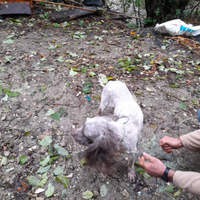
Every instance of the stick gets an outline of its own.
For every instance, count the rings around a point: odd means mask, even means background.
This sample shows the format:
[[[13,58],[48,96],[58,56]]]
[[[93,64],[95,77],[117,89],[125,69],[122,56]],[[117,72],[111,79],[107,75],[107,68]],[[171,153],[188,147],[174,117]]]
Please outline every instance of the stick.
[[[32,0],[35,2],[40,2],[50,4],[58,5],[68,7],[79,9],[84,10],[95,12],[99,10],[88,9],[80,7],[73,6],[65,4],[59,3],[50,2],[39,0]]]
[[[184,122],[189,120],[192,119],[196,118],[196,116],[194,117],[188,118],[182,121],[177,125],[175,126],[178,126]]]

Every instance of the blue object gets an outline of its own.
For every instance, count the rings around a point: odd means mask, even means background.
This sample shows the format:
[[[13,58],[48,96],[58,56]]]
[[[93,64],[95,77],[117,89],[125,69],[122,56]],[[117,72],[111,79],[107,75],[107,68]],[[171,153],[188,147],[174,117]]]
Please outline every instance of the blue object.
[[[197,117],[199,122],[200,122],[200,108],[197,113]]]
[[[194,32],[195,30],[188,28],[190,27],[186,27],[182,25],[180,27],[180,31],[184,30],[182,31]]]
[[[90,97],[88,96],[84,96],[89,100],[90,100]]]

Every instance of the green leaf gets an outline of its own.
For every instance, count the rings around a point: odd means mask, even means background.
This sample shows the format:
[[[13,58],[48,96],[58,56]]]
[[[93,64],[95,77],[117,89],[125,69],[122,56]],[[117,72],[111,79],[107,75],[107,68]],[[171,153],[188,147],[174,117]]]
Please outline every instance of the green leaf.
[[[197,105],[198,105],[198,104],[197,100],[193,99],[192,102]]]
[[[49,109],[45,115],[48,116],[50,116],[56,112],[56,111]]]
[[[93,195],[93,193],[92,192],[87,190],[87,191],[82,193],[82,197],[85,199],[90,199]]]
[[[11,39],[3,41],[4,44],[10,44],[14,43],[14,40]]]
[[[79,56],[75,53],[66,52],[71,56],[74,57],[75,57]]]
[[[44,167],[44,165],[45,167],[50,160],[50,157],[48,155],[44,160],[40,162],[40,165]]]
[[[68,185],[68,179],[64,176],[61,174],[60,174],[54,179],[60,183],[64,183],[63,184],[66,188]]]
[[[53,157],[54,155],[54,150],[52,145],[50,145],[48,149],[48,153],[50,154],[50,159],[52,155]],[[51,161],[50,160],[50,162],[51,162]]]
[[[133,97],[136,102],[138,101],[135,95],[133,93]]]
[[[8,101],[8,95],[4,95],[6,96],[2,98],[1,101]]]
[[[139,166],[140,167],[136,167],[135,170],[139,173],[143,175],[143,177],[147,179],[151,177],[146,173],[144,169]]]
[[[96,100],[100,100],[102,98],[98,95],[94,95],[93,98]]]
[[[153,91],[150,89],[151,88],[146,87],[146,90],[149,92]]]
[[[40,145],[43,146],[47,146],[52,143],[52,136],[47,135],[45,136],[44,136],[40,142]]]
[[[38,185],[39,187],[43,187],[46,183],[48,179],[47,175],[46,177],[45,177],[40,181]]]
[[[2,157],[1,163],[0,166],[6,165],[7,163],[7,158],[6,157]]]
[[[94,72],[89,72],[89,76],[93,76],[92,77],[96,75]]]
[[[86,73],[86,69],[88,69],[86,67],[82,67],[81,69],[81,73]]]
[[[145,149],[149,149],[153,148],[156,144],[156,135],[152,135],[154,136],[148,141],[150,142],[146,142],[148,143],[142,145]]]
[[[111,76],[107,76],[107,80],[113,80],[113,77]]]
[[[53,187],[51,183],[49,183],[48,186],[48,188],[45,192],[46,197],[49,197],[53,195],[54,191],[54,185]]]
[[[146,81],[150,79],[148,78],[143,78],[142,80]]]
[[[25,155],[21,155],[19,159],[19,162],[22,166],[26,161],[27,159]]]
[[[56,61],[63,62],[64,62],[63,57],[64,56],[60,56],[60,57],[56,59]]]
[[[52,27],[58,28],[56,27],[60,27],[60,25],[56,23],[51,24],[54,26]]]
[[[12,97],[18,96],[20,93],[18,92],[14,92],[9,89],[2,88],[4,89],[2,89],[4,93],[5,94]]]
[[[183,101],[187,101],[187,99],[183,97],[180,99]]]
[[[158,189],[158,193],[163,193],[161,192],[165,191],[165,186],[160,186]]]
[[[30,185],[31,184],[33,186],[37,186],[38,185],[40,181],[34,176],[29,176],[27,179]]]
[[[66,150],[62,147],[57,144],[54,144],[54,147],[55,149],[58,153],[59,154],[63,156],[69,156],[68,151]]]
[[[50,156],[50,160],[49,164],[53,163],[52,162],[60,157],[59,155],[52,155],[54,156]]]
[[[61,115],[62,116],[66,118],[68,115],[68,113],[65,109],[61,108],[60,107],[59,111]]]
[[[78,74],[78,72],[74,71],[71,67],[69,74],[72,76],[74,76]]]
[[[107,192],[107,188],[106,188],[105,184],[101,186],[100,189],[100,193],[101,197],[102,197],[106,196]]]
[[[136,91],[136,94],[140,95],[144,93],[140,91]]]
[[[82,92],[85,94],[87,94],[91,92],[91,87],[90,89],[91,85],[90,83],[87,78],[86,82],[82,85]]]
[[[62,198],[65,194],[66,197],[67,193],[66,189],[64,189],[63,191],[62,189],[61,196]]]
[[[168,193],[173,193],[173,188],[174,190],[175,186],[169,185],[165,187],[165,191],[170,192]]]
[[[180,105],[179,108],[182,109],[186,106],[185,105],[184,103]]]
[[[39,90],[44,91],[46,88],[46,86],[43,86],[39,88],[41,89]]]
[[[169,85],[174,88],[177,88],[181,85],[178,83],[170,83]]]
[[[54,174],[57,175],[62,174],[64,170],[65,166],[63,165],[64,166],[59,166],[54,170]]]
[[[82,166],[87,163],[85,159],[83,157],[80,162],[81,167]]]
[[[60,119],[60,114],[57,112],[56,112],[50,116],[55,120],[59,121]]]
[[[103,74],[99,74],[99,76],[101,80],[102,84],[104,84],[105,85],[108,81],[107,77],[105,77],[107,76]]]
[[[37,173],[44,173],[48,171],[51,167],[51,165],[49,165],[45,167],[40,167],[37,171]]]

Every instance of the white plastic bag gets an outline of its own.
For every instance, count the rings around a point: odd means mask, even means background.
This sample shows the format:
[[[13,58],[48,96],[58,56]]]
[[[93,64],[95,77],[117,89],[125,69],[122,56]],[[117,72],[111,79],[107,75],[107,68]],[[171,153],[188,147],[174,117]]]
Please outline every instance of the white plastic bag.
[[[157,31],[162,34],[166,34],[167,33],[173,36],[178,35],[196,36],[200,34],[200,26],[194,26],[191,24],[187,24],[179,19],[175,19],[161,24],[156,24],[155,28],[155,31]]]

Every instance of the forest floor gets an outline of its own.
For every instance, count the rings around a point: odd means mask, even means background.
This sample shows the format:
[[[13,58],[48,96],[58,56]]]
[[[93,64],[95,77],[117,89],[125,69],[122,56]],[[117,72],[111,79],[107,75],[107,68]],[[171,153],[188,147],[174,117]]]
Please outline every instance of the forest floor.
[[[139,29],[131,28],[118,21],[111,19],[111,15],[98,16],[94,15],[63,23],[52,23],[44,13],[39,13],[31,17],[6,18],[0,22],[0,147],[0,199],[29,199],[33,200],[54,199],[63,199],[74,200],[91,198],[96,199],[114,200],[125,199],[200,199],[200,197],[174,187],[171,183],[167,184],[160,179],[150,178],[139,169],[137,183],[130,184],[127,177],[127,154],[117,153],[115,166],[117,170],[117,174],[110,176],[101,174],[93,169],[89,169],[82,159],[85,148],[74,141],[70,134],[72,129],[82,126],[87,117],[93,117],[99,105],[102,88],[99,83],[99,77],[107,77],[103,80],[118,80],[125,83],[141,107],[144,115],[144,126],[138,142],[138,148],[140,152],[145,151],[163,161],[168,166],[176,170],[193,171],[200,172],[199,164],[200,154],[192,155],[184,149],[174,151],[173,155],[165,154],[158,145],[158,141],[165,135],[176,137],[189,133],[200,128],[200,124],[197,120],[197,113],[200,101],[200,44],[193,38],[164,36],[154,33],[153,28]]]

